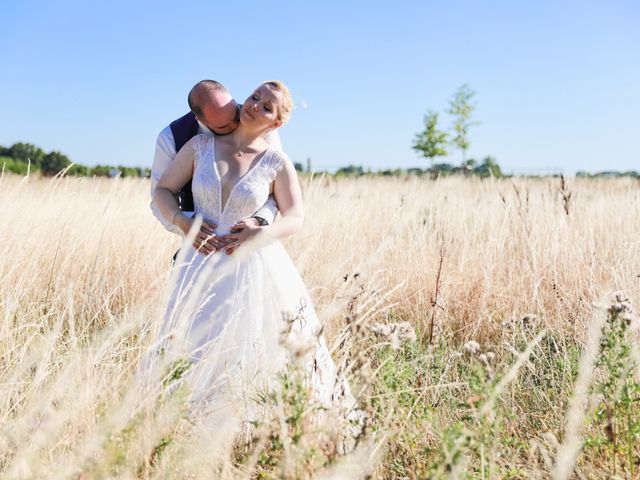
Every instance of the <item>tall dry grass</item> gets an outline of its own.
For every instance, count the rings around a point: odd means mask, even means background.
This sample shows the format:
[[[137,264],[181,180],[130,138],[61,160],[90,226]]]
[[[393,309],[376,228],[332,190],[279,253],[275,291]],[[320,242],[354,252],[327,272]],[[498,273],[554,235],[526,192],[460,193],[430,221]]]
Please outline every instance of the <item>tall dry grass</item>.
[[[472,339],[497,355],[496,374],[518,363],[519,373],[501,388],[502,423],[479,423],[521,443],[504,446],[494,464],[517,475],[544,477],[552,472],[556,449],[561,442],[581,350],[593,321],[593,303],[612,290],[624,290],[636,306],[640,297],[640,184],[631,180],[570,180],[561,191],[559,179],[506,180],[390,178],[335,179],[328,177],[302,178],[307,218],[302,232],[285,242],[311,292],[330,343],[344,333],[345,322],[358,316],[382,323],[408,321],[417,329],[419,341],[399,352],[382,346],[371,333],[350,344],[365,358],[359,364],[374,379],[368,384],[354,372],[353,383],[365,386],[362,402],[374,417],[367,441],[350,457],[328,457],[330,462],[306,474],[339,479],[341,469],[382,478],[425,476],[453,459],[438,460],[446,448],[447,426],[465,418],[464,407],[474,388],[467,375],[472,361],[458,353],[465,342]],[[130,427],[136,408],[128,393],[134,368],[149,338],[149,329],[161,319],[163,292],[178,239],[165,232],[150,212],[147,180],[4,178],[0,178],[0,279],[0,357],[2,361],[0,400],[0,471],[5,478],[77,478],[80,472],[96,478],[108,478],[116,464],[122,477],[182,478],[167,464],[149,464],[153,450],[170,429],[177,446],[165,456],[197,476],[209,466],[222,476],[253,475],[227,447],[221,446],[219,456],[237,459],[224,467],[195,457],[207,449],[178,422],[150,423],[146,435],[137,433],[124,440],[119,432]],[[587,476],[606,474],[587,453],[577,464]],[[535,332],[529,333],[521,318],[535,319]],[[472,461],[462,469],[487,474]],[[517,360],[528,344],[534,357]],[[250,459],[257,471],[269,472],[269,468]],[[531,343],[544,328],[548,338]]]

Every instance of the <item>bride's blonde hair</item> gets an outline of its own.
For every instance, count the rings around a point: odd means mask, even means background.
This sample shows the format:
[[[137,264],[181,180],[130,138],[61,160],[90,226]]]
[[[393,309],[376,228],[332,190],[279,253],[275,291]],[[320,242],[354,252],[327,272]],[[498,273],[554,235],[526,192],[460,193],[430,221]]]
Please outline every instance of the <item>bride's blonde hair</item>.
[[[289,120],[293,109],[293,102],[291,94],[287,86],[282,82],[278,80],[270,80],[262,83],[271,87],[280,92],[282,99],[282,106],[278,110],[278,120],[284,124]]]

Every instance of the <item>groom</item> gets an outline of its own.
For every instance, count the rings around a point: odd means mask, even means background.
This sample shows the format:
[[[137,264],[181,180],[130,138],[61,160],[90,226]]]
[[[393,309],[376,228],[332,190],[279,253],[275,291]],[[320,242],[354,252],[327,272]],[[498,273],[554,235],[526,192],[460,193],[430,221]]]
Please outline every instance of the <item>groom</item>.
[[[193,87],[188,96],[188,103],[191,111],[173,122],[162,130],[158,136],[151,172],[151,193],[152,197],[159,180],[182,146],[197,134],[216,135],[225,135],[231,133],[238,127],[240,107],[223,85],[213,80],[202,80]],[[277,213],[277,207],[274,197],[270,196],[265,205],[252,216],[243,220],[256,226],[263,226],[273,222]],[[223,249],[226,243],[224,238],[219,237],[212,231],[216,226],[204,222],[200,230],[210,239],[202,247],[203,251],[210,252]],[[178,193],[179,208],[185,212],[194,212],[194,207],[190,181]],[[153,213],[168,231],[182,236],[181,231],[162,216],[152,200],[150,207]],[[267,133],[266,141],[271,147],[281,149],[280,141],[277,131]]]

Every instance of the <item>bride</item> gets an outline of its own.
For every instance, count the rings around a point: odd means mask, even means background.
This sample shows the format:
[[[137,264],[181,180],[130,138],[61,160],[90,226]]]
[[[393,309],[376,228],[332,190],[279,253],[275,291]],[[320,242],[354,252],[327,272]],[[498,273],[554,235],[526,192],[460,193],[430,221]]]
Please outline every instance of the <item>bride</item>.
[[[199,222],[205,221],[216,226],[215,234],[227,238],[226,251],[211,251],[206,239],[199,235],[193,244],[182,249],[171,278],[169,303],[159,333],[157,349],[168,362],[184,361],[188,368],[184,378],[189,387],[190,402],[209,411],[228,411],[243,419],[251,418],[257,410],[250,400],[255,389],[276,387],[275,374],[288,366],[293,340],[310,352],[306,361],[309,382],[316,400],[326,406],[339,405],[348,410],[355,408],[355,402],[344,379],[339,374],[320,332],[320,325],[303,282],[290,258],[278,240],[298,232],[303,224],[303,210],[301,192],[294,166],[284,152],[269,148],[263,137],[269,131],[278,128],[289,119],[293,105],[289,89],[280,81],[269,81],[260,85],[246,100],[241,108],[239,127],[230,135],[211,137],[197,135],[182,148],[159,181],[154,194],[154,201],[163,216],[186,234],[199,229]],[[273,192],[282,217],[268,226],[253,226],[240,221],[260,208]],[[175,194],[191,177],[196,219],[185,216],[178,207]]]

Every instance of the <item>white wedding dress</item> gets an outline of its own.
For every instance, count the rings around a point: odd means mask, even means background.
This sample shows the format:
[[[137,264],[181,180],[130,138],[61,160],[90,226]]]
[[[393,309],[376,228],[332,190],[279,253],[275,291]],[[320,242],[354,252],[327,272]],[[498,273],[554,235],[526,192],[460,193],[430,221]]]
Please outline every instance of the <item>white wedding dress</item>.
[[[206,256],[196,252],[192,246],[184,244],[171,276],[169,301],[155,351],[162,353],[165,366],[179,360],[188,360],[189,368],[181,380],[187,384],[191,403],[209,411],[226,410],[244,419],[252,419],[256,411],[255,389],[277,386],[276,373],[287,367],[293,351],[306,348],[310,351],[304,359],[307,378],[316,400],[325,406],[339,406],[348,411],[356,406],[344,376],[338,372],[320,332],[320,325],[305,286],[294,264],[279,241],[271,241],[243,255],[240,250],[231,255],[216,253]],[[196,213],[217,225],[216,234],[228,233],[230,226],[255,212],[266,202],[271,185],[284,162],[290,161],[282,151],[268,149],[233,187],[225,206],[221,202],[222,195],[221,180],[216,167],[213,137],[199,135],[195,137],[195,153],[192,189]],[[282,333],[289,330],[284,343]]]

